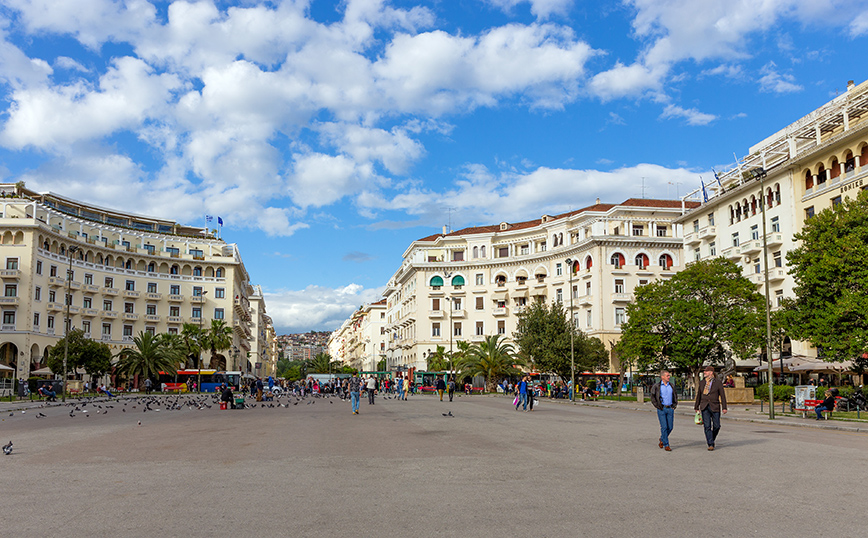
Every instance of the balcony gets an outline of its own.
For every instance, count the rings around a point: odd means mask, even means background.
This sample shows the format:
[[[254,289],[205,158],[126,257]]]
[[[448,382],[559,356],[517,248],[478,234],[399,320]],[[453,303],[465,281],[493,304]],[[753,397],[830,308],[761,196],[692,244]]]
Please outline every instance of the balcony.
[[[495,317],[507,316],[508,314],[508,308],[506,307],[497,307],[493,308],[492,312]]]
[[[48,304],[47,302],[47,307],[48,311],[59,311],[63,310],[63,306],[61,303],[53,302],[49,302]]]
[[[55,328],[53,327],[48,327],[46,330],[46,334],[50,335],[54,335],[55,333]]]
[[[9,269],[5,270],[0,270],[0,278],[9,279],[16,279],[20,278],[21,271],[16,269]]]
[[[100,317],[107,318],[111,318],[113,319],[118,317],[118,312],[116,311],[102,310],[99,313]]]
[[[724,249],[720,253],[726,258],[735,261],[739,260],[741,257],[741,247],[731,247]]]
[[[194,304],[204,304],[207,298],[203,295],[195,295],[190,297],[190,302]]]
[[[746,243],[741,246],[741,251],[742,255],[749,256],[758,253],[762,250],[763,246],[763,242],[760,240],[752,240]]]
[[[150,292],[146,294],[147,299],[161,300],[162,298],[162,294],[160,293],[152,293]]]
[[[183,319],[181,317],[177,316],[169,316],[167,319],[168,323],[182,323]]]
[[[95,309],[89,308],[84,308],[80,311],[82,315],[88,317],[95,317],[98,313],[99,312]]]
[[[141,294],[137,291],[129,290],[124,290],[123,292],[123,296],[129,298],[139,298]]]
[[[463,309],[455,309],[451,311],[451,317],[454,318],[462,318],[466,317],[466,311]]]
[[[150,314],[145,316],[145,321],[157,322],[161,321],[161,316],[157,315],[150,315]]]
[[[11,306],[19,306],[19,297],[15,296],[9,297],[0,297],[0,305]]]
[[[776,267],[769,270],[769,278],[770,282],[776,282],[784,280],[786,278],[787,272],[785,269]]]
[[[100,287],[92,284],[85,284],[83,287],[85,292],[90,292],[97,293],[100,291]]]
[[[589,306],[593,304],[593,295],[584,295],[580,297],[579,297],[577,301],[576,301],[578,305],[583,306]]]
[[[88,339],[92,338],[91,337],[91,333],[89,332],[84,332],[83,334],[83,338]]]
[[[121,338],[123,338],[123,342],[128,343],[132,343],[134,340],[134,336],[132,335],[125,335]]]
[[[65,286],[66,283],[64,279],[57,277],[49,277],[48,281],[50,286],[56,287],[61,286]]]
[[[517,305],[513,307],[513,312],[517,315],[521,314],[527,309],[527,305]]]
[[[783,244],[783,234],[777,232],[773,232],[766,234],[766,240],[768,247],[777,247]]]
[[[118,295],[119,291],[117,288],[113,288],[106,287],[102,288],[102,293],[105,295]]]
[[[101,340],[104,341],[111,341],[112,339],[111,334],[102,334],[101,336]]]
[[[692,232],[685,234],[684,241],[685,245],[693,245],[700,244],[701,240],[698,232]]]
[[[429,311],[428,316],[430,318],[443,318],[444,314],[442,310],[433,310]]]
[[[69,288],[72,290],[77,290],[81,289],[82,285],[80,282],[74,281],[70,281],[69,284]]]
[[[634,296],[630,293],[611,293],[611,299],[613,303],[618,303],[631,302]]]
[[[200,323],[204,323],[204,319],[200,316],[201,317],[195,317],[191,316],[188,320],[189,323],[191,323],[199,325]]]
[[[16,331],[16,325],[14,324],[2,324],[2,326],[0,326],[0,330],[4,332],[12,332]]]
[[[71,305],[68,307],[70,315],[71,314],[78,314],[80,310],[80,307]]]
[[[169,302],[183,302],[184,298],[184,295],[170,294],[168,297]]]
[[[701,239],[710,239],[716,237],[716,226],[707,226],[707,227],[700,229],[698,236]]]

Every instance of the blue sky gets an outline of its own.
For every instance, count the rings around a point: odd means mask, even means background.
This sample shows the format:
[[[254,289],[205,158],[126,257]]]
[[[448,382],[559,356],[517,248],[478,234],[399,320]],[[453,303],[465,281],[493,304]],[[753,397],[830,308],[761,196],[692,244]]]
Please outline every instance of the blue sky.
[[[451,227],[524,220],[588,205],[598,197],[610,203],[637,196],[670,198],[696,188],[712,168],[725,169],[752,145],[846,90],[847,81],[868,79],[868,0],[765,0],[761,2],[708,0],[626,0],[618,3],[565,0],[393,0],[302,1],[4,0],[0,5],[0,177],[96,204],[203,225],[205,213],[224,218],[223,238],[238,243],[254,282],[262,285],[279,332],[336,328],[358,305],[376,300],[412,240],[435,233],[451,219]]]

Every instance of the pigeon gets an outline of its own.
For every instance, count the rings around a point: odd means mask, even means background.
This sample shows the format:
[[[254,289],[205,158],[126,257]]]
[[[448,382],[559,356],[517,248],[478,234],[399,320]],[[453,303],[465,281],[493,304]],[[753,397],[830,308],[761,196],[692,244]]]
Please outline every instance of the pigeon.
[[[45,418],[47,416],[45,415],[44,414],[40,412],[39,414],[38,412],[37,419],[41,418]]]
[[[3,453],[6,455],[10,455],[12,451],[12,448],[13,444],[10,440],[10,442],[2,447]]]
[[[138,426],[141,426],[141,421],[138,421]]]

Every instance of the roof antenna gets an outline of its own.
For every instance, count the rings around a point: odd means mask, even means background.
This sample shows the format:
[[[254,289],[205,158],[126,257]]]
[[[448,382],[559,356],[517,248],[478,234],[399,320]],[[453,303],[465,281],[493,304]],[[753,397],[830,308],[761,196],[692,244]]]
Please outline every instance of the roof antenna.
[[[642,186],[641,197],[642,199],[646,199],[646,192],[645,177],[642,177]]]
[[[448,207],[444,209],[446,209],[448,216],[448,222],[447,227],[448,229],[448,233],[451,233],[453,231],[451,225],[451,213],[457,208],[453,207]]]

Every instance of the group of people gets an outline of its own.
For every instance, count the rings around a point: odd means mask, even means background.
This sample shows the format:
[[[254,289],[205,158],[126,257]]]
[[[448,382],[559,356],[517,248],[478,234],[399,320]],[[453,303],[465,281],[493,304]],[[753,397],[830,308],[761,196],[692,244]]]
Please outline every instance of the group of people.
[[[720,416],[727,413],[727,405],[723,382],[715,377],[715,368],[710,365],[705,367],[694,401],[694,410],[703,425],[708,451],[715,451],[715,445],[720,429]],[[670,381],[671,373],[664,369],[660,375],[660,381],[651,386],[650,397],[652,405],[656,408],[660,429],[660,436],[658,440],[658,447],[667,451],[671,451],[669,436],[673,430],[674,412],[678,404],[677,393],[674,386]]]

